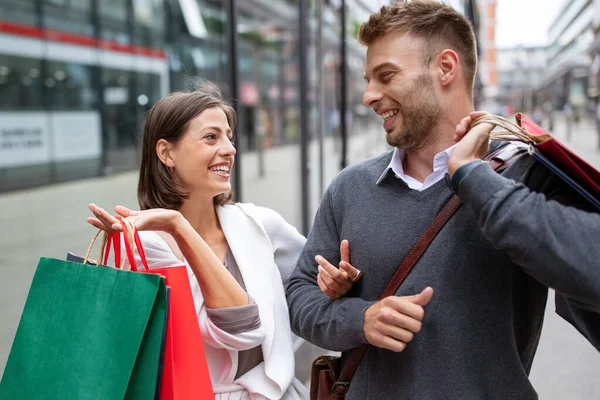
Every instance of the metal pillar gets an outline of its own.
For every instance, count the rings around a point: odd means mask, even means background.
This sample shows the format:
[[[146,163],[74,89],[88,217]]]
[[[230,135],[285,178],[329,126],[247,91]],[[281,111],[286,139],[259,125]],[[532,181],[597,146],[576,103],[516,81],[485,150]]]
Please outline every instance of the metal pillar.
[[[307,22],[308,14],[308,4],[307,0],[299,0],[299,60],[300,82],[299,92],[300,100],[300,134],[301,156],[300,171],[301,169],[301,194],[302,222],[301,226],[303,235],[307,235],[309,230],[309,168],[308,161],[309,129],[309,107],[307,95],[309,90],[308,67],[308,26]]]
[[[347,57],[346,34],[346,0],[341,0],[340,18],[341,20],[341,58],[340,71],[341,89],[340,120],[340,133],[342,144],[341,157],[341,161],[340,165],[341,169],[345,168],[347,164],[347,117],[346,119],[347,111]]]
[[[229,0],[228,25],[228,56],[230,67],[230,96],[234,110],[239,119],[239,109],[238,105],[239,93],[239,80],[238,57],[237,21],[237,11],[236,0]],[[242,201],[241,168],[241,150],[240,146],[236,146],[237,153],[234,165],[234,192],[236,201]],[[234,134],[237,143],[240,143],[239,132],[238,128]]]

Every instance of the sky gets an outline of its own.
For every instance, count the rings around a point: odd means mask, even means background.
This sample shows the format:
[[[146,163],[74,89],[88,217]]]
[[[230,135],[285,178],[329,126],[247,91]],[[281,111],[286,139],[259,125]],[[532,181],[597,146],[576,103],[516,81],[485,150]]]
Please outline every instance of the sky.
[[[547,39],[549,26],[562,8],[565,3],[571,0],[497,0],[497,12],[496,47],[513,47],[518,45],[529,46],[536,46],[549,44]]]

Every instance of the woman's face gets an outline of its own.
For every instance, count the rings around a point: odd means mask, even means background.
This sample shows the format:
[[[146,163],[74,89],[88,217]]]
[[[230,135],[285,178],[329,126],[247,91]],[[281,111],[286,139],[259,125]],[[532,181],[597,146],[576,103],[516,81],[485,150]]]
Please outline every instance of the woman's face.
[[[226,115],[220,107],[214,107],[204,111],[196,117],[190,120],[188,128],[170,152],[173,163],[172,175],[176,183],[182,186],[183,190],[191,194],[198,193],[205,193],[212,197],[227,192],[231,189],[230,176],[236,151],[232,143],[232,133]]]

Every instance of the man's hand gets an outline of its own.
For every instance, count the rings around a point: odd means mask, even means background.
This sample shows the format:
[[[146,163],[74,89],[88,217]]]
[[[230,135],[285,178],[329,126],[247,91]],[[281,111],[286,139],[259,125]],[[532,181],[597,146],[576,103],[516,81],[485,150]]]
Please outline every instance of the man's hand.
[[[489,137],[490,133],[494,128],[494,124],[485,123],[478,125],[471,129],[471,123],[476,119],[489,113],[482,111],[476,111],[470,113],[468,117],[463,118],[456,128],[456,133],[454,139],[458,144],[454,149],[448,163],[448,174],[452,177],[458,168],[476,159],[482,159],[487,155],[489,147]]]
[[[433,288],[427,287],[421,293],[411,296],[398,297],[396,296],[389,296],[374,304],[366,310],[363,329],[368,342],[377,347],[391,350],[395,352],[402,352],[413,338],[415,333],[419,332],[421,328],[424,315],[424,306],[428,304],[433,295]]]

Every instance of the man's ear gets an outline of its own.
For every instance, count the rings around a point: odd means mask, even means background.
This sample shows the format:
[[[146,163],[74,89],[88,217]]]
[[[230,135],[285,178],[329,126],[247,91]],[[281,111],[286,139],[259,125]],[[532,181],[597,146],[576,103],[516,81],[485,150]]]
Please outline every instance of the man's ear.
[[[174,167],[174,161],[172,157],[171,152],[173,145],[164,139],[160,139],[156,145],[156,152],[158,157],[165,166],[170,169]]]
[[[447,86],[455,80],[459,74],[459,70],[461,70],[460,59],[457,53],[450,49],[445,49],[439,53],[438,58],[438,65],[439,79],[441,86]]]

